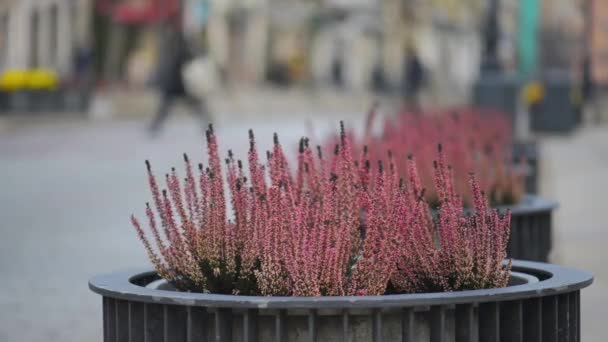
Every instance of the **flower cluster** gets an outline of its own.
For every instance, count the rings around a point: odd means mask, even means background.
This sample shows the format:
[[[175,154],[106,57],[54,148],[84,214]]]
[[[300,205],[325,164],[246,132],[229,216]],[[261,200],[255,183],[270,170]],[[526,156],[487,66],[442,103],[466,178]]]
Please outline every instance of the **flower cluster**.
[[[253,132],[249,132],[250,146],[246,163],[236,159],[229,150],[224,167],[219,156],[217,138],[210,125],[207,135],[208,166],[199,164],[196,172],[188,156],[184,155],[185,177],[181,178],[174,168],[166,175],[163,190],[146,161],[153,204],[146,207],[148,226],[147,233],[134,216],[132,222],[158,274],[181,290],[224,294],[318,296],[355,295],[380,295],[393,288],[400,292],[455,290],[505,286],[510,266],[503,264],[508,236],[509,216],[490,211],[477,183],[470,177],[475,204],[472,215],[464,217],[462,205],[452,182],[452,173],[440,153],[435,172],[436,190],[442,200],[439,213],[435,219],[423,196],[425,191],[419,178],[413,158],[408,158],[405,178],[399,178],[396,161],[390,152],[385,161],[371,162],[364,153],[353,155],[351,143],[343,128],[333,155],[324,158],[321,147],[312,148],[306,138],[301,139],[296,169],[293,174],[276,133],[272,150],[266,152],[266,160],[261,162]],[[232,213],[227,215],[229,201]]]
[[[413,198],[421,198],[424,192],[417,174],[415,162],[410,158],[407,172],[411,186],[407,194],[414,206],[401,212],[405,222],[400,231],[401,251],[391,281],[395,289],[400,292],[436,292],[503,287],[507,285],[509,278],[510,260],[508,265],[503,265],[510,232],[510,213],[501,216],[496,208],[491,210],[473,174],[468,175],[473,201],[472,210],[464,216],[462,200],[455,190],[453,182],[453,168],[445,163],[445,159],[440,149],[438,160],[434,161],[434,173],[435,187],[439,201],[439,207],[432,223],[428,223],[428,216],[423,213],[429,210],[425,203],[420,199],[416,204]],[[415,206],[423,206],[421,211]]]
[[[434,205],[438,203],[439,197],[434,188],[434,176],[433,161],[436,157],[436,146],[442,142],[444,152],[453,167],[455,185],[458,193],[462,194],[466,206],[473,206],[473,198],[469,191],[468,172],[474,172],[482,188],[487,190],[491,205],[506,205],[518,203],[525,191],[525,159],[515,163],[512,156],[511,125],[502,113],[472,109],[461,109],[450,112],[405,113],[394,118],[387,119],[384,123],[381,135],[375,138],[371,133],[371,128],[376,116],[376,111],[372,110],[368,116],[364,137],[353,147],[355,151],[367,151],[368,158],[373,159],[383,158],[386,154],[385,150],[402,151],[403,155],[397,161],[400,170],[406,170],[405,154],[413,154],[417,158],[422,182],[427,190],[425,198]],[[332,149],[338,138],[331,138],[328,144]]]

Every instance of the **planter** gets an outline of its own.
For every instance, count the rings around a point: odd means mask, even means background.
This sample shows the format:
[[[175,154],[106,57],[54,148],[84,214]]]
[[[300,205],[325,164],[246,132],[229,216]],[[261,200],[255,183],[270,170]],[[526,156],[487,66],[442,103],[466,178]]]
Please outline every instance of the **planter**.
[[[84,113],[88,110],[89,102],[91,97],[90,94],[91,94],[90,90],[86,88],[82,89],[67,88],[61,90],[61,95],[60,93],[62,110],[66,112],[80,113]]]
[[[474,106],[482,108],[487,108],[501,111],[508,114],[511,122],[514,122],[514,115],[517,111],[517,107],[521,82],[518,78],[498,72],[490,72],[486,73],[482,73],[479,79],[475,82],[473,92],[473,97],[472,101]]]
[[[6,93],[6,111],[19,114],[28,113],[35,113],[56,112],[61,110],[61,103],[58,91],[52,90],[22,90],[20,91]]]
[[[510,239],[507,251],[509,257],[516,259],[548,262],[550,252],[552,247],[552,212],[557,207],[557,203],[552,201],[546,200],[535,195],[526,195],[519,204],[507,207],[499,207],[499,209],[504,209],[509,208],[512,214],[511,223],[511,232]]]
[[[32,112],[46,113],[47,112],[56,112],[61,110],[61,105],[58,91],[52,90],[32,90],[28,92],[29,104],[29,110]]]
[[[9,93],[8,104],[8,111],[15,113],[26,113],[31,111],[31,102],[30,95],[29,91],[14,91]]]
[[[530,117],[532,130],[542,132],[568,133],[577,128],[581,121],[580,108],[572,100],[572,95],[574,84],[570,76],[567,72],[553,72],[546,75],[543,81],[545,88],[545,96],[540,104],[532,108]]]
[[[86,89],[58,89],[53,91],[43,90],[27,90],[11,92],[0,92],[0,112],[9,112],[21,114],[33,112],[39,113],[56,112],[68,112],[81,113],[87,111],[90,99],[90,91]]]
[[[0,114],[3,114],[8,112],[9,106],[9,97],[10,97],[8,92],[0,90]]]
[[[145,287],[159,278],[154,272],[124,272],[95,277],[89,283],[90,289],[103,296],[103,329],[105,342],[161,341],[165,342],[208,341],[287,341],[292,342],[313,341],[421,341],[441,342],[451,341],[580,341],[580,290],[592,283],[593,277],[588,273],[555,265],[520,261],[513,263],[512,285],[505,288],[458,292],[352,297],[263,297],[220,295],[179,292]]]

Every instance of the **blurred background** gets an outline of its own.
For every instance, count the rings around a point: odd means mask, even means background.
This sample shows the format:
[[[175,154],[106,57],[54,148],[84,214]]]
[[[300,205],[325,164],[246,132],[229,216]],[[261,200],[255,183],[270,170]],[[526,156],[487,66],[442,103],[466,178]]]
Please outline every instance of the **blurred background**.
[[[254,128],[262,146],[270,146],[272,132],[278,132],[285,146],[294,145],[303,134],[319,140],[328,132],[335,132],[339,119],[358,130],[363,127],[366,112],[377,100],[380,114],[388,116],[407,109],[427,111],[466,105],[497,108],[513,118],[516,140],[539,142],[540,193],[561,203],[554,218],[555,234],[551,261],[592,271],[597,276],[594,286],[583,293],[583,340],[604,341],[603,313],[608,306],[607,233],[604,214],[608,183],[608,2],[601,0],[0,0],[0,341],[101,341],[101,299],[87,290],[87,279],[95,274],[149,264],[129,223],[129,214],[140,211],[149,198],[143,161],[149,158],[160,171],[179,163],[182,151],[203,158],[202,127],[214,122],[222,147],[242,156],[247,150],[247,129]]]

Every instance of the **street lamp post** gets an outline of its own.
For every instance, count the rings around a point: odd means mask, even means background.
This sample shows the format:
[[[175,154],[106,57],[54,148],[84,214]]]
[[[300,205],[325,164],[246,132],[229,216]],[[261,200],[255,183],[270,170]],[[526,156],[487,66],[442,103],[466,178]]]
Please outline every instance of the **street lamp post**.
[[[483,43],[483,51],[481,69],[482,72],[497,72],[501,69],[498,57],[498,44],[500,37],[499,12],[500,8],[500,0],[490,0],[486,15],[485,21],[482,29]]]

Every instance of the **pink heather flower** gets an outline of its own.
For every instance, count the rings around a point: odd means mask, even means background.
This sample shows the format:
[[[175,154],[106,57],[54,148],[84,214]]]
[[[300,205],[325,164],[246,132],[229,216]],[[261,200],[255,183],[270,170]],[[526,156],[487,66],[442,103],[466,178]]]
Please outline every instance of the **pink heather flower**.
[[[448,191],[452,186],[451,171],[442,161],[436,164],[436,183],[440,205],[435,224],[428,225],[432,229],[427,229],[416,222],[412,223],[413,229],[401,229],[401,241],[406,241],[397,263],[396,272],[391,280],[396,289],[403,292],[420,292],[451,291],[500,287],[506,286],[509,277],[510,263],[505,266],[502,261],[506,258],[506,245],[508,241],[510,214],[500,215],[496,209],[490,209],[477,181],[473,175],[469,175],[469,182],[474,204],[470,217],[466,218],[462,216],[463,206],[459,197]],[[419,212],[420,217],[428,217],[427,213]],[[443,159],[439,154],[439,160]]]
[[[370,159],[371,153],[365,148],[358,152],[353,151],[352,138],[341,124],[340,137],[330,158],[324,157],[320,147],[314,154],[307,138],[301,139],[295,175],[291,173],[289,163],[277,136],[264,164],[259,159],[254,133],[249,131],[250,147],[247,158],[248,168],[229,151],[223,167],[220,161],[217,139],[211,126],[207,132],[208,167],[198,164],[199,174],[195,175],[189,157],[184,154],[185,178],[180,178],[175,168],[166,176],[167,190],[160,190],[148,161],[147,166],[154,207],[146,206],[149,230],[153,239],[149,240],[136,218],[132,217],[132,223],[158,273],[182,290],[228,294],[316,296],[325,295],[382,295],[389,287],[401,292],[446,291],[507,285],[509,266],[502,265],[509,234],[509,218],[489,209],[480,185],[472,176],[468,181],[473,205],[471,215],[465,218],[458,186],[454,184],[455,170],[448,165],[444,147],[438,152],[432,175],[434,188],[427,188],[412,156],[405,158],[402,153],[386,152],[380,160]],[[434,193],[440,205],[436,219],[424,198],[429,190]],[[226,214],[226,200],[230,201],[232,214]]]
[[[408,162],[403,157],[407,154],[414,154],[418,161],[421,182],[426,189],[426,198],[434,206],[438,206],[437,202],[440,196],[436,192],[433,162],[436,156],[436,146],[442,142],[445,162],[452,165],[455,192],[461,195],[464,203],[469,208],[473,203],[468,187],[468,172],[475,172],[481,187],[487,190],[487,195],[491,204],[514,204],[520,200],[525,192],[523,167],[514,165],[512,156],[511,125],[502,113],[467,108],[463,108],[448,112],[432,112],[416,114],[406,113],[384,121],[381,135],[377,137],[372,134],[371,129],[378,112],[373,108],[368,115],[365,133],[361,139],[355,140],[353,132],[345,132],[353,141],[353,148],[355,155],[365,154],[370,161],[381,160],[387,161],[387,149],[396,152],[395,164],[404,177]],[[333,149],[339,137],[330,137],[324,145],[327,150]],[[519,162],[525,164],[525,159]]]

